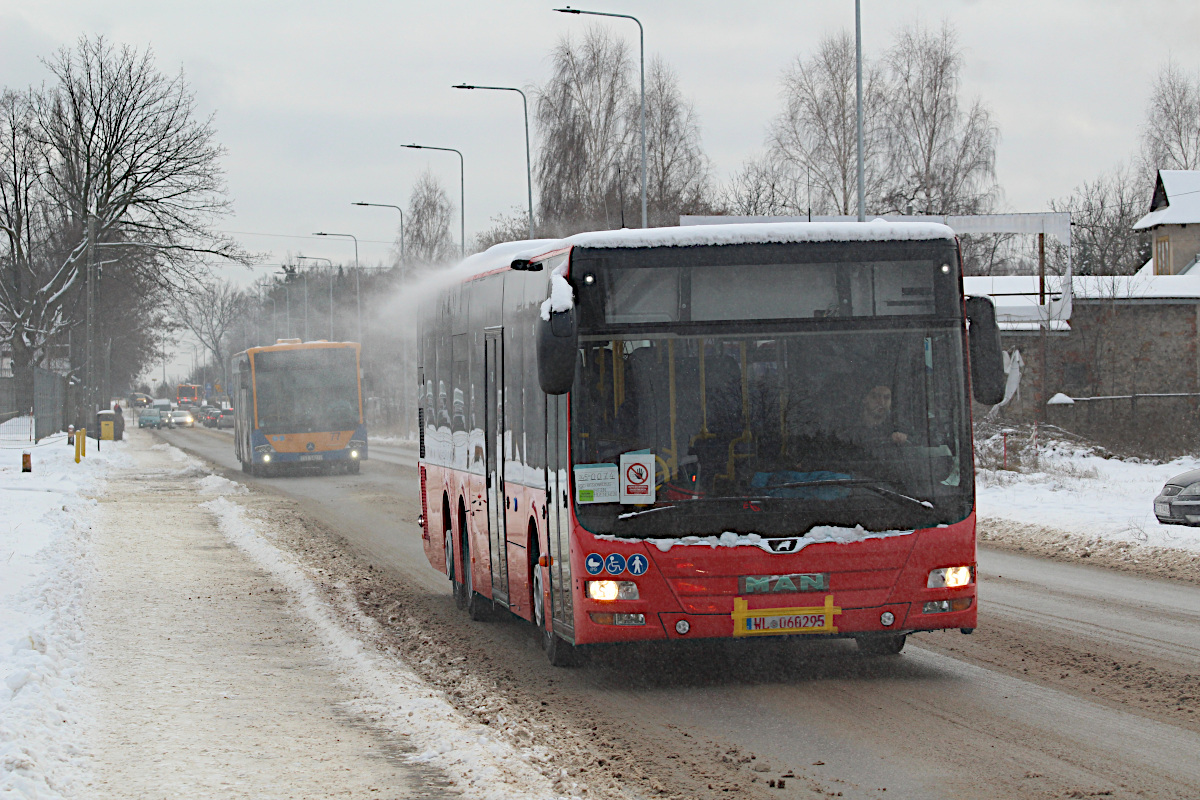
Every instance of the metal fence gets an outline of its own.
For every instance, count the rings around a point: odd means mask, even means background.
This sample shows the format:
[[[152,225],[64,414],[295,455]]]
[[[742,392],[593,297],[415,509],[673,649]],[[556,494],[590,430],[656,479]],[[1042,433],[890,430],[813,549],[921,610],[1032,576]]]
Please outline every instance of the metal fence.
[[[67,378],[42,368],[33,368],[35,439],[39,440],[65,429],[67,393]]]

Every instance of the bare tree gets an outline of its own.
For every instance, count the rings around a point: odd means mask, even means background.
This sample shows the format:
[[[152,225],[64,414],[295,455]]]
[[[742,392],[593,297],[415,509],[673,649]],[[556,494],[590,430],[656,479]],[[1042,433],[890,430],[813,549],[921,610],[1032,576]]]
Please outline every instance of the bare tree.
[[[792,186],[806,189],[805,195],[792,198],[791,204],[795,209],[811,207],[817,213],[851,214],[857,211],[856,61],[854,40],[848,32],[823,38],[814,56],[806,60],[798,58],[783,75],[784,109],[770,126],[769,143],[773,163],[792,167]],[[863,99],[864,119],[863,130],[866,195],[868,207],[877,205],[885,184],[884,165],[884,134],[887,96],[886,79],[879,65],[865,59]]]
[[[1159,169],[1200,170],[1200,73],[1185,73],[1174,61],[1169,61],[1159,72],[1154,84],[1142,133],[1142,153],[1148,173],[1152,174]]]
[[[747,216],[774,216],[803,214],[808,207],[798,207],[797,202],[804,204],[806,197],[804,187],[798,186],[794,169],[766,156],[746,160],[721,193],[721,204],[724,213]]]
[[[411,193],[405,226],[406,244],[406,254],[409,262],[418,265],[431,265],[450,261],[459,255],[458,248],[451,239],[451,221],[454,210],[447,193],[430,170],[426,170],[418,179]]]
[[[527,210],[515,207],[509,215],[498,215],[491,218],[492,226],[476,235],[473,244],[474,252],[481,252],[496,244],[506,242],[524,240],[528,238],[529,230],[528,214]]]
[[[677,225],[679,213],[696,213],[707,209],[710,204],[710,163],[702,148],[699,121],[692,104],[682,97],[675,72],[656,56],[649,65],[646,90],[647,164],[647,199],[648,223],[652,226]],[[640,146],[630,143],[627,174],[635,177],[635,187],[640,174]],[[630,114],[641,109],[631,103]],[[640,194],[640,185],[634,190]]]
[[[1078,187],[1067,197],[1049,202],[1052,211],[1068,211],[1072,213],[1072,265],[1074,273],[1080,275],[1131,275],[1150,259],[1150,244],[1144,233],[1132,229],[1133,224],[1145,213],[1147,188],[1138,170],[1119,164],[1114,170]],[[1062,245],[1055,240],[1052,246],[1056,262],[1066,261]]]
[[[627,45],[603,26],[590,26],[579,43],[565,35],[551,53],[552,76],[537,92],[536,117],[540,146],[534,174],[539,188],[539,225],[549,233],[557,234],[598,227],[613,227],[625,187],[619,184],[619,167],[625,159],[634,133],[628,119],[634,94],[631,78],[631,63]]]
[[[14,278],[0,286],[0,318],[6,318],[4,333],[13,345],[14,367],[22,368],[39,361],[46,343],[77,320],[68,310],[76,302],[85,277],[88,219],[93,219],[98,258],[105,263],[109,278],[126,268],[151,270],[161,284],[183,280],[194,271],[201,257],[214,255],[245,261],[247,256],[229,239],[218,234],[212,225],[226,209],[220,154],[211,120],[196,120],[195,103],[181,74],[169,79],[156,70],[150,53],[114,47],[101,38],[81,38],[73,49],[63,49],[46,63],[55,81],[50,87],[11,98],[4,107],[5,164],[23,164],[13,177],[4,177],[11,190],[0,228],[8,237],[8,271]]]
[[[887,55],[891,89],[888,144],[889,184],[885,202],[890,210],[902,212],[910,208],[919,213],[938,214],[982,213],[991,210],[998,192],[995,181],[995,154],[999,133],[982,101],[977,100],[964,110],[959,98],[962,55],[953,30],[947,22],[937,33],[917,27],[902,28]]]
[[[236,288],[231,282],[212,279],[201,282],[197,287],[178,291],[173,294],[171,302],[178,321],[189,331],[220,366],[225,387],[229,386],[229,361],[233,349],[230,334],[237,323],[244,318],[249,308],[249,299],[246,293]]]

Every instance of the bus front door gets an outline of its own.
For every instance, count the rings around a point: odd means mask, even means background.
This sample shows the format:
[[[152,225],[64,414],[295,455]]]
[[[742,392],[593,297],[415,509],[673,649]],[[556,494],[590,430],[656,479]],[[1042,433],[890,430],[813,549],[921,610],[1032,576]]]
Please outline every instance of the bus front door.
[[[505,511],[508,503],[504,488],[503,462],[504,412],[504,377],[502,329],[485,330],[484,356],[485,390],[485,475],[487,498],[487,515],[493,600],[498,603],[509,605]]]

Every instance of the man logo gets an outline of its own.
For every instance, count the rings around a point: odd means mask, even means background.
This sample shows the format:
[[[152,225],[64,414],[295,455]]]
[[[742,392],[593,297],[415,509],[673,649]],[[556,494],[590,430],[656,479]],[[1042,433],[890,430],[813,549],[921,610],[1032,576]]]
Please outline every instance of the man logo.
[[[744,594],[788,593],[809,592],[825,592],[829,590],[829,577],[827,573],[814,573],[812,574],[798,574],[775,576],[743,576],[739,578],[739,593]]]
[[[777,539],[767,541],[771,552],[776,553],[792,553],[798,551],[800,543],[798,539]]]

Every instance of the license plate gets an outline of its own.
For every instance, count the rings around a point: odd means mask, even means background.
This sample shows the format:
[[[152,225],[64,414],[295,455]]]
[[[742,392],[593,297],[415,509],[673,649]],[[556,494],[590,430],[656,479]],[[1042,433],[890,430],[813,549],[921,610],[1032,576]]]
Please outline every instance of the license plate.
[[[1163,502],[1155,502],[1154,507],[1156,515],[1164,517],[1170,517],[1170,508],[1169,503]]]
[[[300,455],[300,461],[319,461],[323,460],[323,455]]]
[[[803,614],[779,616],[753,616],[744,619],[745,633],[783,633],[808,631],[826,628],[826,617],[824,613],[818,614]]]
[[[836,633],[838,629],[834,623],[835,616],[842,613],[842,609],[834,604],[832,595],[825,595],[823,605],[807,607],[749,609],[747,599],[740,597],[735,598],[732,616],[734,627],[733,633],[735,637],[791,634],[798,633]]]

